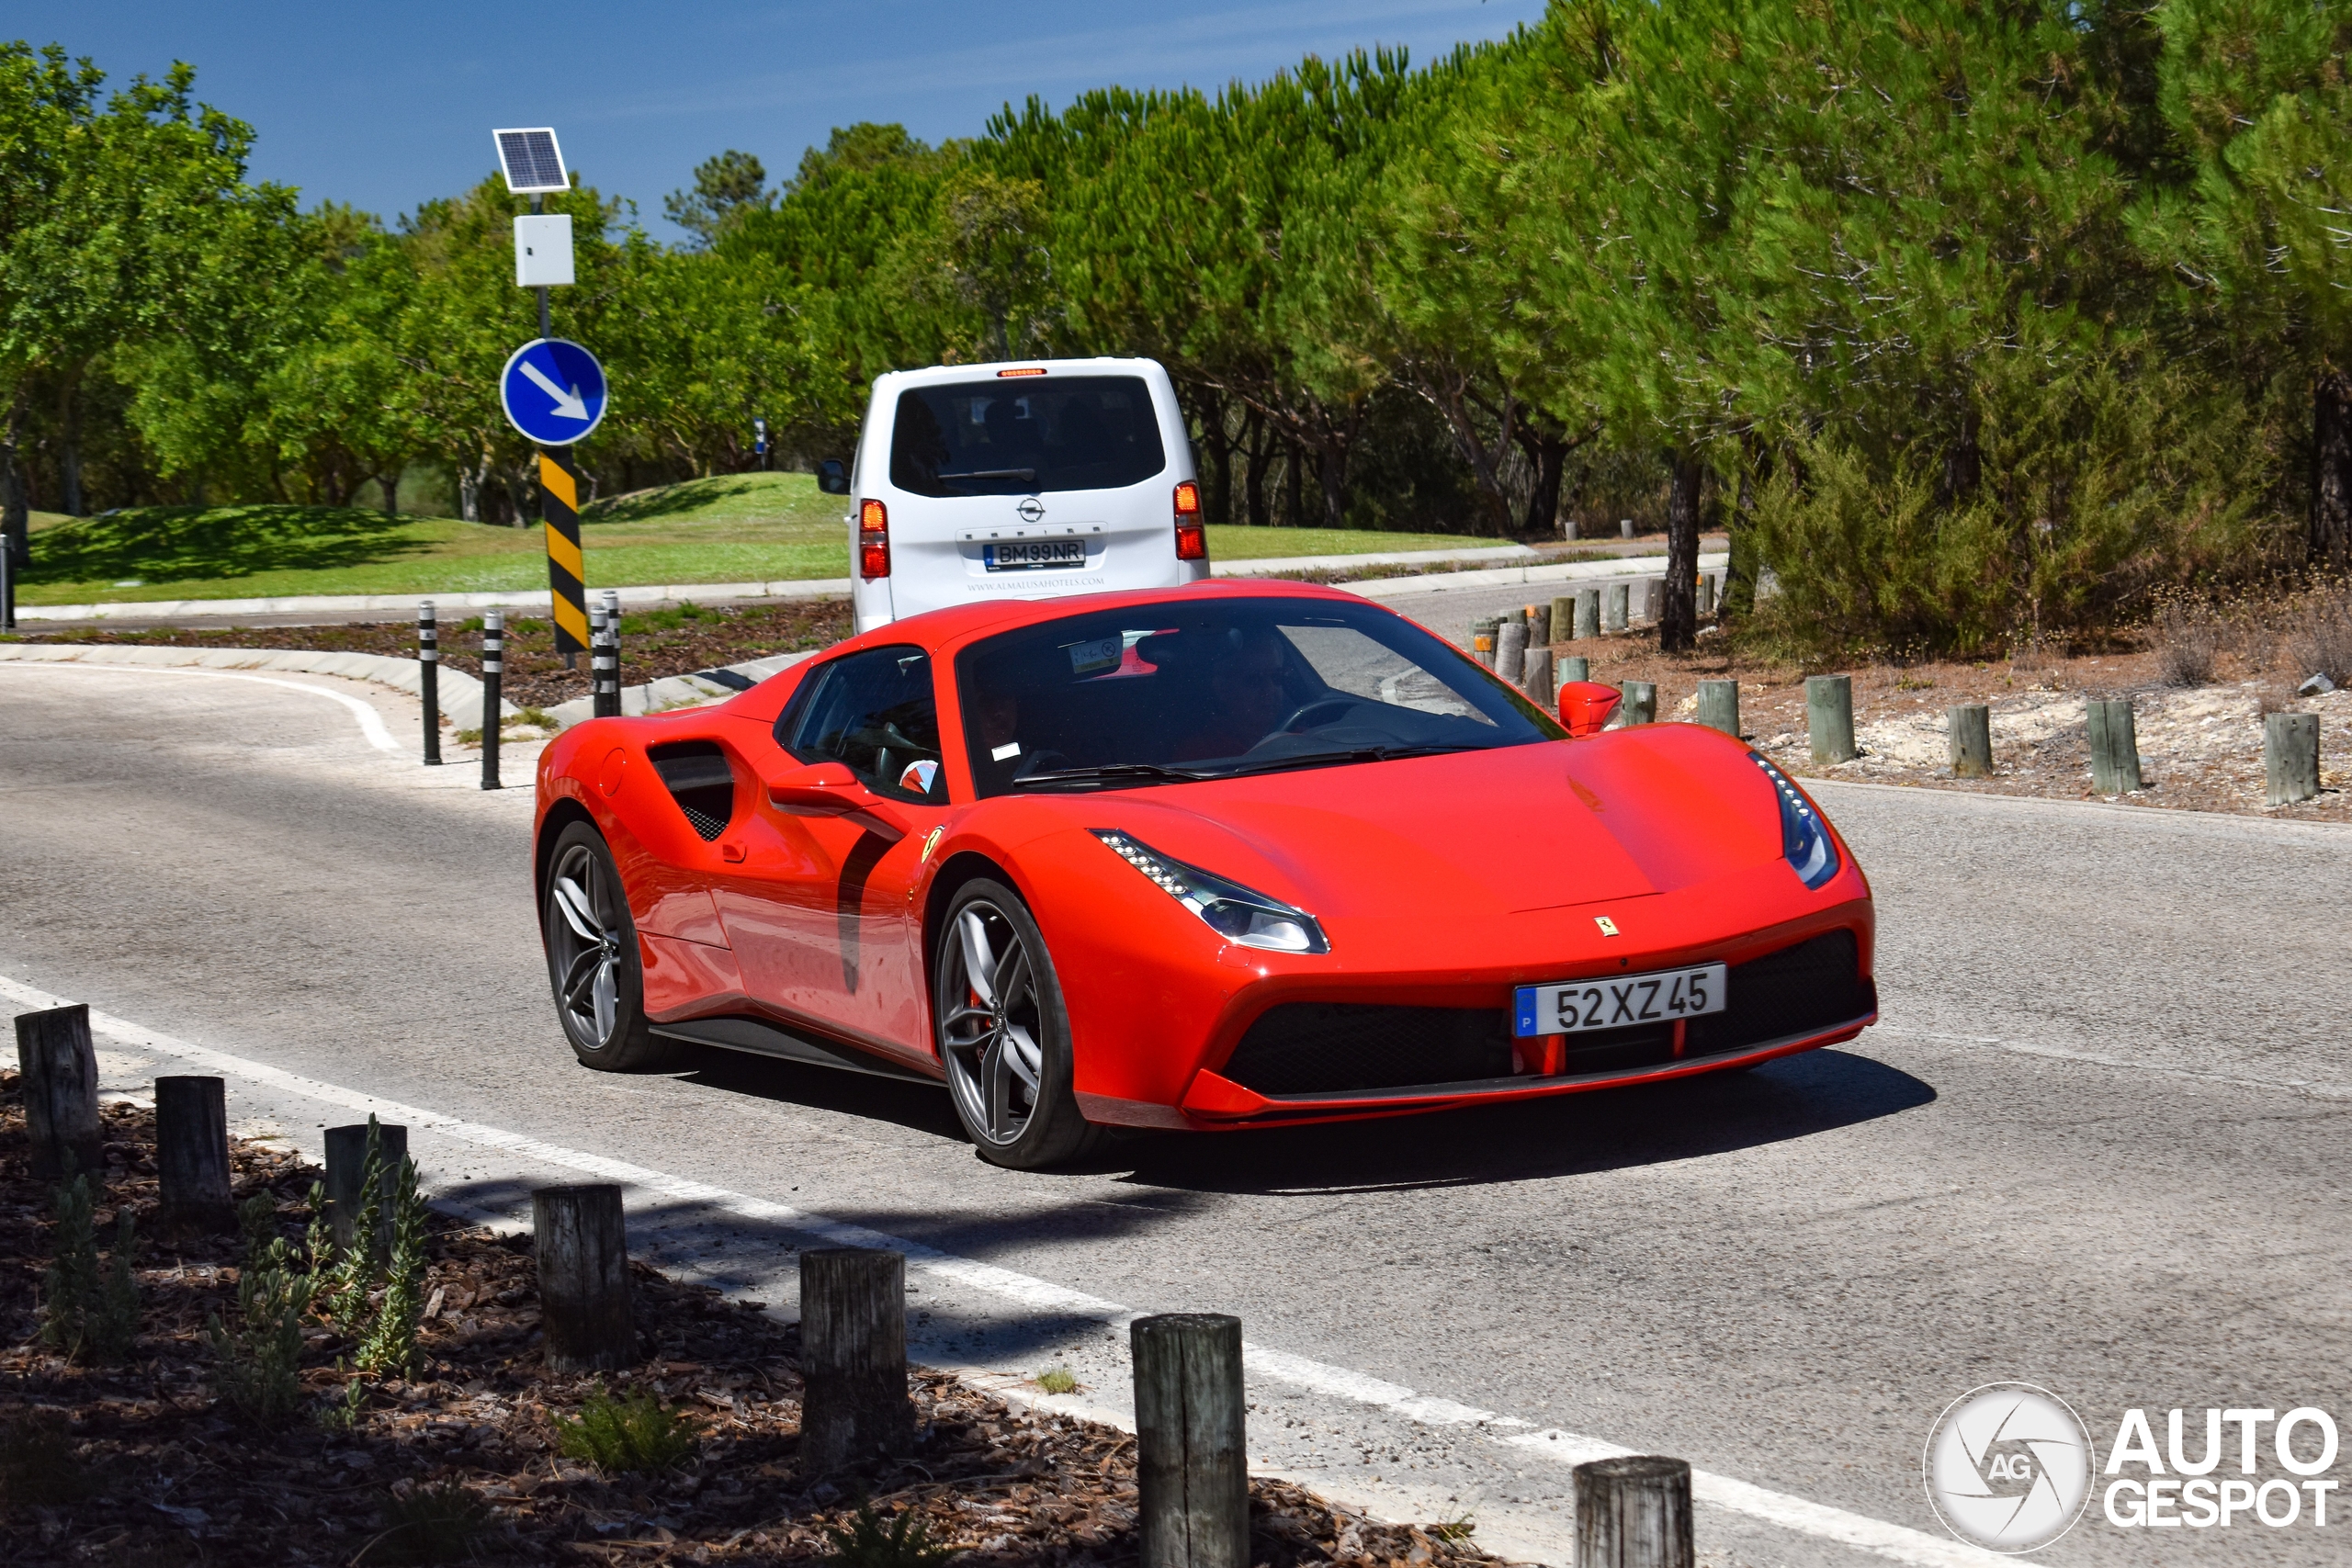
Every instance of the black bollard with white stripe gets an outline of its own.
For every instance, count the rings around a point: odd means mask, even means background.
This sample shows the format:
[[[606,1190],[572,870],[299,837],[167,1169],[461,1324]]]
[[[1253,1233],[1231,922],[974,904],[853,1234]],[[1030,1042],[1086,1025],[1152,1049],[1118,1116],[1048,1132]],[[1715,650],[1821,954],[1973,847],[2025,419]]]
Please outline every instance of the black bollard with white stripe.
[[[619,716],[623,714],[621,664],[621,612],[617,593],[610,590],[602,592],[601,598],[605,612],[607,642],[611,663],[609,716]]]
[[[484,612],[481,649],[482,705],[481,722],[482,769],[481,786],[484,791],[500,789],[499,751],[503,703],[501,694],[503,637],[503,613],[494,609]]]
[[[432,600],[420,601],[417,623],[418,655],[421,673],[420,694],[423,705],[423,759],[424,765],[441,765],[437,683],[438,651],[436,615]]]
[[[592,602],[588,606],[591,717],[606,717],[605,688],[608,666],[605,615],[601,603]]]

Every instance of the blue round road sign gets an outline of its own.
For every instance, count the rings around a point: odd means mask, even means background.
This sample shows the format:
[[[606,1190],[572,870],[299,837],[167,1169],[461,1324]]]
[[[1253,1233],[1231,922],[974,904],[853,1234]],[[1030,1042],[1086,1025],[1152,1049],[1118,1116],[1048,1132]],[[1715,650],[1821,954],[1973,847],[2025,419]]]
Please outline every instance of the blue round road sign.
[[[605,414],[608,389],[600,364],[587,349],[568,340],[542,339],[525,344],[507,361],[501,380],[502,404],[510,423],[527,439],[545,446],[563,446],[577,442],[592,433]]]

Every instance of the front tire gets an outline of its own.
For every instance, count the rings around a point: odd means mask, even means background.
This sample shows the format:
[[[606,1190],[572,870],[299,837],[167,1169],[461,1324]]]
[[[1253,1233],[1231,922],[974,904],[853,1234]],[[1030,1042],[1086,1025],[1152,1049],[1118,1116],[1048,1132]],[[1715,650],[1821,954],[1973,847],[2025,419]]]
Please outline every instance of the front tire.
[[[1011,1168],[1041,1169],[1079,1157],[1101,1145],[1106,1130],[1086,1122],[1076,1104],[1069,1023],[1057,976],[1041,932],[1019,895],[998,882],[980,878],[964,886],[951,900],[939,931],[931,975],[937,1042],[957,1116],[983,1160]]]
[[[644,1013],[642,975],[637,933],[609,849],[596,829],[585,822],[574,822],[561,830],[548,862],[550,869],[543,894],[543,936],[559,1020],[579,1062],[589,1068],[606,1071],[649,1071],[667,1066],[677,1052],[673,1043],[652,1034]]]

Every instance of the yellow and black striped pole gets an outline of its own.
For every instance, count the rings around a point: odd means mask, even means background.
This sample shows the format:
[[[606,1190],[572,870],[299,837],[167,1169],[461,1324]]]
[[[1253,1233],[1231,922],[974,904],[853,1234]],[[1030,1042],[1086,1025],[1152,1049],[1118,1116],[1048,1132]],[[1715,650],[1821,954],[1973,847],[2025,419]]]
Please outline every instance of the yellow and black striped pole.
[[[570,668],[576,654],[587,650],[589,631],[585,602],[584,561],[578,517],[579,471],[562,453],[541,449],[539,456],[539,478],[556,648]]]

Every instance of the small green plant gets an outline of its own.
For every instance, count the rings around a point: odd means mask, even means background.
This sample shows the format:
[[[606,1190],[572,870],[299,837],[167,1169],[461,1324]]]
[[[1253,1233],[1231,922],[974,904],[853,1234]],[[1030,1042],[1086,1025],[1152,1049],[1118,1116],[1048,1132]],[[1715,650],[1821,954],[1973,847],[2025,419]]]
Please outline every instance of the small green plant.
[[[90,1476],[74,1450],[71,1429],[64,1416],[53,1411],[31,1411],[0,1426],[0,1514],[17,1509],[63,1506],[85,1496],[90,1489]]]
[[[439,1564],[470,1557],[476,1542],[492,1522],[493,1511],[482,1499],[458,1483],[418,1487],[405,1495],[388,1497],[380,1516],[382,1529],[353,1560],[367,1564]]]
[[[322,1271],[317,1292],[322,1312],[347,1335],[356,1333],[376,1289],[385,1283],[390,1257],[382,1238],[386,1177],[379,1121],[371,1113],[359,1187],[358,1210],[351,1227],[352,1245],[335,1253],[329,1231],[314,1224],[311,1235],[313,1269]],[[323,1193],[314,1189],[317,1210],[324,1213]],[[327,1252],[334,1253],[331,1263],[324,1263]]]
[[[961,1549],[932,1545],[926,1522],[911,1509],[901,1510],[886,1529],[869,1503],[861,1504],[848,1529],[825,1527],[834,1550],[825,1561],[849,1568],[928,1568],[957,1554]]]
[[[70,1359],[84,1357],[104,1363],[121,1359],[136,1338],[140,1315],[138,1291],[132,1266],[135,1248],[134,1221],[127,1205],[119,1209],[116,1240],[108,1268],[101,1270],[95,1233],[95,1198],[87,1176],[75,1174],[53,1191],[54,1256],[46,1278],[40,1332],[41,1342]]]
[[[402,1158],[393,1201],[393,1237],[383,1295],[373,1322],[356,1354],[359,1370],[373,1374],[396,1373],[405,1376],[414,1368],[418,1328],[422,1321],[426,1256],[425,1209],[418,1189],[414,1161]]]
[[[1455,1544],[1467,1544],[1476,1529],[1475,1516],[1466,1510],[1450,1518],[1430,1526],[1428,1533],[1439,1540]]]
[[[239,1280],[237,1308],[233,1324],[225,1323],[218,1312],[208,1316],[206,1337],[216,1358],[215,1380],[221,1397],[249,1421],[268,1428],[283,1425],[302,1404],[299,1360],[303,1348],[302,1329],[317,1284],[316,1275],[297,1268],[293,1251],[282,1238],[273,1238],[260,1258],[249,1257]]]
[[[1074,1374],[1065,1368],[1053,1368],[1040,1373],[1034,1380],[1037,1387],[1046,1393],[1052,1395],[1069,1394],[1078,1391],[1080,1384]]]
[[[322,1427],[329,1431],[347,1435],[356,1430],[368,1398],[368,1387],[364,1378],[348,1375],[340,1395],[326,1402],[319,1410],[317,1418]],[[336,1369],[338,1375],[346,1375],[346,1370],[339,1358]]]
[[[588,1463],[607,1473],[660,1472],[674,1468],[689,1460],[697,1443],[693,1423],[677,1410],[662,1405],[653,1396],[640,1390],[617,1399],[601,1391],[588,1397],[577,1421],[555,1417],[558,1450],[564,1456]]]

